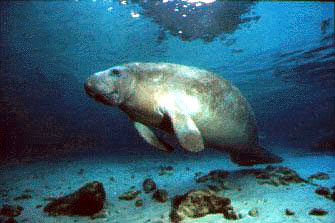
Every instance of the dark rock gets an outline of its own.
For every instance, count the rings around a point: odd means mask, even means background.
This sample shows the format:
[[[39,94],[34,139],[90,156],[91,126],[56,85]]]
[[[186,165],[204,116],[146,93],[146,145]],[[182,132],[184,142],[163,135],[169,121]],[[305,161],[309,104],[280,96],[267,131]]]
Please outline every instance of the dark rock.
[[[294,212],[289,209],[285,209],[285,215],[290,216],[296,215],[295,214],[295,212]]]
[[[145,193],[149,193],[155,190],[156,190],[156,183],[150,178],[146,179],[143,183],[143,189]]]
[[[9,218],[4,222],[7,223],[17,223],[17,221],[12,217],[10,218]]]
[[[119,199],[122,200],[127,200],[127,201],[135,199],[141,192],[141,191],[134,190],[130,190],[130,191],[124,193],[119,196]]]
[[[175,169],[171,166],[168,166],[164,167],[166,166],[162,166],[161,165],[160,170],[159,176],[168,175],[173,175],[173,171]]]
[[[328,180],[330,178],[328,174],[327,173],[319,172],[317,173],[312,175],[307,178],[309,179],[324,180]]]
[[[241,217],[240,215],[235,213],[232,208],[230,199],[217,195],[212,191],[204,189],[201,190],[193,190],[183,195],[178,195],[173,198],[171,211],[170,214],[170,218],[172,222],[179,222],[183,220],[188,217],[189,218],[197,218],[205,216],[209,214],[213,214],[222,213],[226,219],[240,219]]]
[[[309,213],[309,215],[323,216],[328,214],[328,211],[321,209],[317,209],[316,208],[312,209]]]
[[[162,189],[158,189],[158,191],[157,189],[153,195],[153,199],[154,199],[159,202],[162,202],[163,203],[167,201],[168,197],[168,192],[166,190]]]
[[[225,214],[224,215],[225,218],[229,220],[238,220],[242,218],[242,215],[235,212],[232,207],[228,207],[227,209],[227,213]]]
[[[316,189],[315,192],[316,194],[327,197],[330,196],[330,192],[329,188],[324,187],[320,187]]]
[[[86,184],[78,190],[73,193],[57,199],[49,203],[48,205],[42,210],[50,215],[57,216],[57,215],[76,216],[92,216],[96,214],[101,211],[104,205],[106,195],[103,186],[103,184],[97,181],[94,181]]]
[[[334,190],[330,196],[330,199],[334,201],[335,201],[335,192]]]
[[[0,211],[0,215],[8,217],[16,217],[20,215],[23,210],[23,207],[22,207],[18,205],[10,205],[4,204],[1,209]]]
[[[40,204],[38,205],[36,205],[35,208],[39,208],[44,207]]]
[[[298,184],[303,183],[307,183],[309,182],[303,179],[293,170],[286,167],[281,167],[283,166],[276,167],[269,165],[262,171],[258,171],[256,174],[256,178],[258,183],[261,184],[267,184],[275,186],[288,185],[291,183],[296,183]]]
[[[249,210],[248,214],[253,217],[258,217],[259,216],[259,212],[257,208],[252,208],[254,209]]]
[[[320,187],[316,189],[315,192],[315,193],[324,197],[333,201],[335,201],[335,191],[331,192],[329,188],[325,187]]]
[[[183,219],[180,214],[178,214],[176,210],[172,209],[169,216],[170,217],[171,223],[177,223],[183,220]]]
[[[138,199],[137,201],[136,199],[135,205],[136,207],[140,207],[143,206],[143,202],[144,204],[143,199]]]
[[[214,170],[209,172],[209,176],[210,176],[212,180],[220,180],[224,179],[228,177],[229,173],[228,171],[220,170]]]
[[[98,219],[104,219],[102,220],[107,221],[107,213],[102,211],[90,217],[91,220]]]
[[[207,185],[207,187],[211,190],[215,192],[217,192],[221,191],[221,188],[215,185]]]
[[[196,181],[198,183],[204,183],[210,180],[213,182],[217,182],[222,183],[225,178],[229,175],[229,172],[222,170],[212,170],[214,171],[210,171],[208,175],[201,176],[197,176]]]
[[[16,200],[25,200],[32,199],[32,195],[28,194],[22,194],[22,195],[16,197],[12,200],[18,201]]]
[[[206,183],[209,179],[210,178],[206,175],[207,176],[202,176],[196,179],[196,183]]]
[[[271,179],[271,175],[265,172],[259,174],[255,177],[258,179],[267,180],[267,179]]]

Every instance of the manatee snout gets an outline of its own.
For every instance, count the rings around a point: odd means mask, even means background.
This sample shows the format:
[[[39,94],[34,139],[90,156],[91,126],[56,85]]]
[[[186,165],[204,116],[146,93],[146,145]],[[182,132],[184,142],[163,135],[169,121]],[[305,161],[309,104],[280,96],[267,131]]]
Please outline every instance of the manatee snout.
[[[113,90],[111,87],[106,85],[106,78],[102,75],[98,73],[95,73],[88,78],[84,84],[84,88],[87,94],[88,95],[93,98],[97,101],[107,105],[110,105],[112,102],[109,96],[110,91]]]
[[[96,74],[94,74],[92,75],[88,78],[84,84],[84,88],[85,90],[88,95],[94,98],[96,96],[98,88],[97,90],[96,88],[98,80],[98,78]]]
[[[85,90],[88,95],[93,98],[97,101],[103,103],[103,104],[112,106],[116,104],[120,103],[119,86],[119,78],[117,77],[113,77],[111,74],[111,69],[107,69],[107,70],[95,73],[89,77],[86,81],[84,85]]]
[[[84,87],[86,94],[90,96],[90,97],[94,97],[95,94],[93,90],[92,91],[92,86],[90,82],[85,82],[84,85]]]

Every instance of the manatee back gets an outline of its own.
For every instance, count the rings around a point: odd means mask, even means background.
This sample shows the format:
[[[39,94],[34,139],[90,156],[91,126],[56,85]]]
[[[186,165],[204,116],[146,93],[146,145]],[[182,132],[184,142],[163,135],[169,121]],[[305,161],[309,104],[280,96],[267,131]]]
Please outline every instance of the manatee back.
[[[137,87],[145,86],[148,88],[153,88],[156,90],[171,92],[181,91],[190,96],[196,96],[201,102],[201,104],[210,106],[211,111],[215,111],[218,106],[222,103],[222,97],[232,91],[232,86],[230,82],[208,71],[194,67],[168,63],[132,63],[127,65],[134,79],[136,79]]]

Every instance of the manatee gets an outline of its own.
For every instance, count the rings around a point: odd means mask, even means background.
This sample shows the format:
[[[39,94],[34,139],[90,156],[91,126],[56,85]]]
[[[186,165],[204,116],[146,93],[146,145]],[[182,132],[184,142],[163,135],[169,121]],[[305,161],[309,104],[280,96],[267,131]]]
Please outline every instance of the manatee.
[[[164,151],[170,152],[174,148],[154,130],[158,129],[175,137],[182,148],[192,152],[199,152],[205,148],[212,148],[229,153],[232,161],[243,166],[267,163],[275,163],[283,161],[280,157],[266,150],[259,144],[255,117],[251,107],[246,99],[239,90],[228,81],[213,73],[199,68],[169,63],[141,63],[135,62],[112,67],[106,70],[95,73],[87,79],[84,85],[87,94],[97,101],[110,106],[117,106],[126,113],[141,136],[150,144]]]

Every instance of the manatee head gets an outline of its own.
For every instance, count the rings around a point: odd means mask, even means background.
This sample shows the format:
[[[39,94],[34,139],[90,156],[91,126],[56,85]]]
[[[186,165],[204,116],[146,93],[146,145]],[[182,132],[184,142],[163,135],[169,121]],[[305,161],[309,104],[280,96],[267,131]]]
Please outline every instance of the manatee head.
[[[106,70],[95,73],[89,77],[84,85],[87,94],[93,98],[97,101],[107,105],[119,105],[126,100],[130,93],[131,87],[131,77],[129,74],[128,68],[125,66],[115,66]]]

